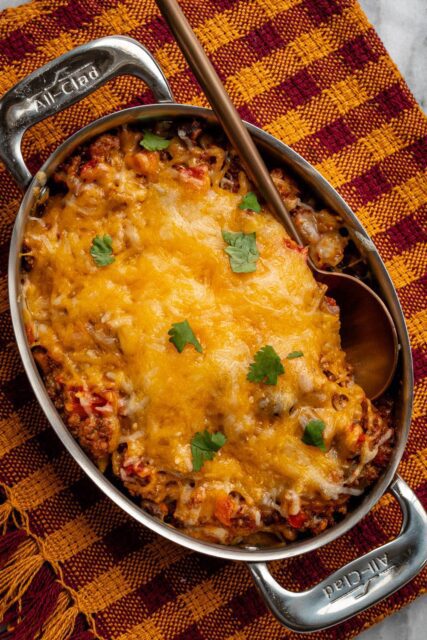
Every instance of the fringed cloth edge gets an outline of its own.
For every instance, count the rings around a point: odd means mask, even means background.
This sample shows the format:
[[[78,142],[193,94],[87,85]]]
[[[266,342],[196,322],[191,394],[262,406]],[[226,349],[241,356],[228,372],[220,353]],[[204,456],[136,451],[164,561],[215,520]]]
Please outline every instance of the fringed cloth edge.
[[[9,488],[0,482],[0,490],[4,499],[0,507],[0,528],[2,534],[0,540],[0,640],[38,640],[103,640],[96,632],[95,622],[92,616],[82,611],[77,592],[65,584],[62,570],[58,562],[51,558],[44,547],[43,540],[33,533],[30,528],[28,515],[14,504]]]

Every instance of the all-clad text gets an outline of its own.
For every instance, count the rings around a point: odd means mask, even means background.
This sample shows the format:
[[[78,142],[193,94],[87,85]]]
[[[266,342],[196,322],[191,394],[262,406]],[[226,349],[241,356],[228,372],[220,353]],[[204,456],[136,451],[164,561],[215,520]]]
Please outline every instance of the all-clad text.
[[[83,89],[88,86],[100,76],[98,69],[93,65],[88,65],[70,74],[61,77],[57,77],[55,83],[51,89],[42,92],[33,97],[33,102],[37,111],[41,112],[48,107],[53,107],[60,96],[65,96],[80,92]]]
[[[378,556],[370,560],[364,568],[359,570],[355,569],[343,575],[332,583],[327,585],[323,589],[324,595],[332,602],[357,590],[353,597],[357,598],[361,597],[369,591],[372,581],[393,569],[395,565],[389,563],[388,555],[384,553],[382,556]]]

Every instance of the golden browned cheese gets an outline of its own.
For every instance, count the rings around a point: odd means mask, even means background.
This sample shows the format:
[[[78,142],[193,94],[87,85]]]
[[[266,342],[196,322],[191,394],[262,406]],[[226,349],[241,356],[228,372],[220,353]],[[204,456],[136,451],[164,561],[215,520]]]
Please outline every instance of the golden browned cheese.
[[[200,148],[188,151],[176,138],[170,145],[168,159],[161,161],[158,153],[144,153],[135,160],[136,142],[129,133],[121,135],[121,149],[112,149],[108,159],[101,159],[89,180],[77,178],[75,188],[49,199],[43,216],[29,220],[25,241],[36,261],[24,284],[26,319],[35,339],[60,366],[62,384],[83,388],[79,395],[83,406],[85,392],[117,390],[119,396],[120,432],[110,443],[110,453],[126,442],[126,460],[144,460],[180,484],[177,513],[188,526],[214,522],[215,496],[237,492],[251,508],[256,522],[263,508],[282,503],[282,513],[298,513],[300,500],[337,499],[354,477],[355,467],[350,462],[357,447],[364,405],[373,412],[362,389],[353,383],[340,348],[339,316],[324,303],[324,292],[311,275],[304,254],[293,248],[281,226],[264,207],[259,214],[238,208],[249,186],[242,174],[237,194],[218,186],[223,175],[224,150],[214,146],[215,163],[203,164]],[[255,232],[259,258],[254,273],[241,274],[232,272],[221,230]],[[256,352],[265,345],[272,345],[286,368],[275,386],[247,381],[247,372]],[[224,432],[228,441],[198,473],[193,471],[190,443],[196,431]],[[203,348],[202,354],[188,344],[180,354],[168,338],[170,325],[187,319]],[[115,260],[108,266],[98,267],[89,253],[93,237],[110,234]],[[326,452],[302,442],[303,428],[311,418],[324,421]],[[195,517],[188,504],[189,480],[199,489],[199,506]],[[373,458],[368,437],[361,448],[361,461]],[[195,173],[181,170],[176,163],[200,167]],[[288,353],[300,350],[304,356],[287,360]]]

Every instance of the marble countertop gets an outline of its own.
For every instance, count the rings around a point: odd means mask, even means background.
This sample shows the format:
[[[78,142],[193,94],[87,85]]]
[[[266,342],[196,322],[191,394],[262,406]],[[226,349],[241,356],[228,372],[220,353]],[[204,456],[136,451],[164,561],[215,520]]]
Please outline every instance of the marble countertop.
[[[399,68],[421,107],[427,112],[427,74],[425,70],[425,62],[427,55],[427,0],[358,0],[382,39],[391,56]],[[395,614],[360,635],[357,640],[420,640],[426,636],[427,622],[427,597],[422,597]],[[0,10],[9,7],[22,4],[27,0],[0,0]]]
[[[427,0],[359,0],[362,7],[382,39],[384,44],[409,86],[412,92],[423,110],[427,112],[427,74],[425,70],[425,61],[427,54]]]

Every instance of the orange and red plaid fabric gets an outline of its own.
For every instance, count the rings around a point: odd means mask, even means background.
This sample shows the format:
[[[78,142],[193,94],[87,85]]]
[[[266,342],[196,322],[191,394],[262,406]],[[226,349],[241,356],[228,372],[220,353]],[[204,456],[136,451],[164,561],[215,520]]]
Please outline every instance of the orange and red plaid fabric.
[[[407,319],[414,352],[416,391],[412,430],[399,470],[423,502],[427,503],[427,398],[426,297],[425,292],[427,256],[423,227],[427,209],[427,121],[355,0],[182,0],[181,4],[242,116],[284,141],[315,165],[348,201],[373,238],[396,285]],[[4,168],[0,168],[1,236],[1,332],[0,477],[7,498],[0,508],[5,534],[0,544],[0,587],[3,591],[0,613],[11,627],[0,638],[88,639],[98,636],[106,640],[270,640],[295,637],[268,613],[257,594],[245,566],[201,556],[167,542],[130,519],[97,490],[68,455],[45,420],[31,392],[16,350],[8,309],[5,272],[9,238],[21,195]],[[104,35],[125,34],[138,39],[152,51],[162,65],[178,102],[206,105],[206,101],[152,0],[38,0],[0,14],[0,94],[41,65],[74,47]],[[347,561],[397,535],[401,514],[388,494],[358,526],[337,541],[313,553],[276,564],[275,573],[281,583],[294,590],[304,590]],[[81,103],[34,127],[24,139],[24,153],[32,172],[72,132],[98,117],[123,107],[150,102],[150,94],[138,80],[118,78]],[[350,638],[427,590],[425,572],[390,598],[341,626],[309,637],[325,640]]]

